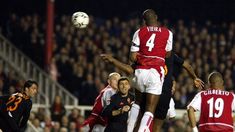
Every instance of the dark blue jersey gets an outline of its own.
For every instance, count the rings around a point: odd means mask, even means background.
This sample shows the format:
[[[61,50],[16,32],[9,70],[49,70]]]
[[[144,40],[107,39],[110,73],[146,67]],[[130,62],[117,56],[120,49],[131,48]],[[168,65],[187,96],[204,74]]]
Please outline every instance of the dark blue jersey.
[[[184,60],[178,56],[179,55],[174,54],[173,63],[173,76],[174,78],[178,78],[178,77],[182,70],[183,66]]]
[[[167,68],[166,71],[165,79],[164,81],[163,88],[163,92],[171,92],[172,84],[173,86],[172,80],[173,82],[173,77],[176,78],[177,78],[182,68],[184,61],[184,60],[175,54],[171,54],[171,56],[170,57],[165,59],[165,63]]]
[[[102,113],[103,116],[107,116],[108,118],[108,125],[106,127],[105,132],[126,132],[127,130],[127,126],[128,112],[125,112],[121,114],[114,116],[112,115],[112,111],[117,110],[118,110],[123,107],[123,106],[128,105],[131,107],[132,102],[134,101],[134,97],[133,95],[129,93],[126,97],[122,97],[122,96],[119,92],[115,94],[111,97],[111,99],[110,104],[104,108],[103,112]]]
[[[20,96],[17,94],[11,94],[13,95],[6,96],[2,96],[0,97],[1,103],[1,112],[7,114],[7,117],[8,115],[10,119],[11,117],[15,123],[16,123],[19,128],[24,128],[26,125],[30,115],[30,113],[32,106],[32,102],[30,98],[24,94],[22,95],[24,96]]]

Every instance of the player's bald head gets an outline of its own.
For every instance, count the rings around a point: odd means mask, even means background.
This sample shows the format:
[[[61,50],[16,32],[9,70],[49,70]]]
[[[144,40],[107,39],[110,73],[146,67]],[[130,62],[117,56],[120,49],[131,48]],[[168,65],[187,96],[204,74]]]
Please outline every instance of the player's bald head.
[[[213,87],[218,87],[223,86],[223,82],[224,83],[222,75],[218,72],[212,72],[208,77],[208,81],[212,88]]]
[[[154,23],[157,21],[157,15],[153,9],[148,9],[144,11],[143,14],[143,18],[145,21],[147,25]]]

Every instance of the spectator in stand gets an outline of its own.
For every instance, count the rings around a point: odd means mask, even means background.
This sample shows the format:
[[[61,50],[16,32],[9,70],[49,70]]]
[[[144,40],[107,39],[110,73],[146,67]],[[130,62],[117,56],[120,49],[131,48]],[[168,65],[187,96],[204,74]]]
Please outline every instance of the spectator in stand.
[[[70,122],[71,121],[76,122],[80,114],[80,110],[76,108],[73,108],[71,112],[68,116]]]
[[[78,132],[78,130],[76,126],[76,122],[70,122],[69,125],[69,132]]]
[[[85,121],[85,120],[84,116],[80,115],[77,120],[76,123],[77,123],[76,126],[78,130],[83,132],[82,129],[83,128],[82,125]]]
[[[51,130],[54,124],[54,121],[52,121],[50,115],[49,115],[45,113],[44,117],[43,115],[42,115],[44,118],[42,122],[41,120],[41,124],[42,128],[46,129],[47,128]]]
[[[54,122],[54,124],[52,128],[51,129],[52,132],[59,132],[60,128],[60,123],[58,122]]]
[[[35,118],[32,123],[34,125],[38,132],[43,132],[43,129],[41,128],[39,119]]]
[[[65,115],[61,118],[60,125],[61,123],[61,127],[69,128],[69,121],[67,116]]]
[[[68,128],[64,127],[61,127],[59,132],[68,132]]]
[[[57,81],[58,76],[58,72],[56,64],[56,62],[55,58],[52,58],[49,68],[50,75],[52,79],[52,80]]]
[[[65,115],[66,111],[63,102],[62,104],[61,96],[57,95],[57,97],[56,95],[53,103],[50,109],[51,113],[51,117],[52,121],[61,121],[62,117]]]
[[[78,90],[80,90],[79,95],[79,104],[82,105],[92,105],[95,100],[95,97],[99,96],[98,95],[98,91],[93,80],[94,79],[92,74],[90,73],[88,73],[86,77],[86,81],[82,83],[82,87]],[[90,95],[88,96],[83,96],[85,95]]]
[[[16,89],[12,84],[9,88],[9,94],[13,94],[17,92]]]
[[[51,132],[52,129],[51,128],[46,126],[44,129],[44,132]]]
[[[45,120],[45,115],[47,115],[46,110],[47,109],[43,108],[39,107],[36,114],[35,113],[35,117],[39,119],[40,121],[41,122]],[[51,119],[51,118],[50,117],[50,119]]]
[[[68,118],[70,122],[74,122],[76,126],[76,128],[78,131],[81,127],[84,121],[84,117],[80,115],[80,110],[76,108],[74,108],[74,110],[73,108],[71,112],[68,116]]]

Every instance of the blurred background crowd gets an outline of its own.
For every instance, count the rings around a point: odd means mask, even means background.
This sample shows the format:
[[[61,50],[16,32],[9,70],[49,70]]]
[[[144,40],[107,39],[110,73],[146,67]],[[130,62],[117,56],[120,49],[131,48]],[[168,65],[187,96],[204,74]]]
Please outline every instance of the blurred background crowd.
[[[141,20],[137,18],[132,18],[128,20],[121,20],[117,17],[110,19],[105,19],[90,17],[90,23],[88,28],[84,29],[75,29],[70,22],[71,16],[61,16],[56,22],[53,43],[53,58],[51,63],[46,69],[54,80],[56,80],[71,92],[78,97],[81,105],[92,105],[96,96],[105,87],[108,73],[115,71],[125,74],[113,66],[105,63],[100,59],[100,54],[105,53],[111,54],[116,58],[124,63],[128,63],[129,48],[131,44],[132,36],[134,32],[141,24]],[[186,22],[179,20],[175,23],[169,22],[165,20],[159,22],[159,24],[167,26],[174,32],[174,52],[190,63],[193,67],[196,73],[206,83],[208,74],[215,69],[224,75],[225,83],[226,90],[233,90],[235,79],[235,70],[234,66],[235,60],[235,22],[215,24],[210,21],[200,24],[194,21]],[[43,68],[45,37],[45,24],[42,18],[37,15],[19,17],[15,14],[12,14],[2,31],[4,35],[8,37],[13,43],[40,66]],[[196,91],[193,86],[186,72],[183,71],[176,80],[177,80],[176,92],[175,93],[174,98],[176,102],[176,108],[184,108],[194,95]],[[89,98],[86,94],[90,94]]]
[[[141,25],[141,21],[138,17],[123,20],[117,17],[107,19],[97,18],[90,15],[90,23],[87,29],[75,29],[71,23],[71,16],[64,15],[55,19],[53,43],[53,58],[51,64],[45,68],[44,66],[45,26],[45,20],[39,15],[28,15],[19,17],[17,14],[11,14],[8,20],[0,29],[1,33],[9,39],[15,46],[21,50],[41,67],[47,70],[55,81],[56,80],[77,97],[80,105],[93,105],[95,99],[98,94],[107,84],[106,80],[109,73],[115,71],[120,72],[123,76],[125,74],[111,65],[107,64],[101,60],[99,55],[103,53],[107,53],[111,54],[116,58],[124,63],[128,63],[129,50],[133,33]],[[214,23],[208,20],[203,23],[199,23],[195,21],[188,21],[180,20],[172,22],[166,19],[158,21],[160,25],[169,27],[174,34],[174,52],[187,61],[192,65],[198,77],[207,83],[207,76],[211,71],[216,70],[223,74],[225,82],[225,88],[230,91],[234,91],[235,79],[235,22],[230,22]],[[176,109],[185,109],[187,105],[197,92],[193,85],[192,81],[184,70],[178,75],[176,89],[174,97]],[[12,93],[22,85],[22,80],[17,80],[11,70],[5,71],[0,64],[0,89],[1,93]],[[177,120],[172,124],[181,126],[185,120],[183,116],[182,120]],[[70,118],[67,116],[62,116],[54,121],[60,121],[64,118]],[[78,117],[80,124],[85,117]],[[45,120],[50,117],[45,117],[45,119],[39,119],[39,122]],[[33,119],[33,123],[37,123],[38,119]],[[76,123],[70,123],[71,126],[76,125]],[[62,126],[63,122],[59,123]]]

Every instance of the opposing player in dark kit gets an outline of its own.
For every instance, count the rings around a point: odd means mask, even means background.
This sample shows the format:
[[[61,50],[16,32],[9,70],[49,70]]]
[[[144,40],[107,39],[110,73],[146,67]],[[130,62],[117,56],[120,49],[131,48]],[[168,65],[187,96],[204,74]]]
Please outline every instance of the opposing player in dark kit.
[[[38,90],[38,86],[37,82],[31,80],[27,80],[24,85],[23,90],[21,93],[16,93],[11,95],[5,96],[1,96],[0,99],[1,103],[0,104],[1,109],[0,110],[0,129],[4,130],[3,131],[3,132],[14,131],[20,131],[24,129],[26,127],[28,119],[29,119],[30,113],[32,106],[32,102],[31,98],[35,96],[37,94]]]

